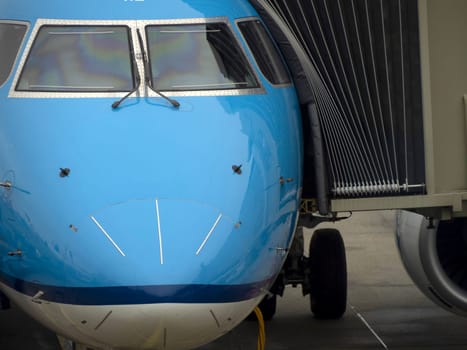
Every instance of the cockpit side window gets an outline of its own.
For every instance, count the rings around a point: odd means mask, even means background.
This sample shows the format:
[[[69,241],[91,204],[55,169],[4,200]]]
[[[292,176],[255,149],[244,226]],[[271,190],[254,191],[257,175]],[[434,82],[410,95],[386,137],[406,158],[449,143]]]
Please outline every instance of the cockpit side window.
[[[0,22],[0,86],[2,86],[7,80],[11,73],[20,47],[28,27],[26,24],[14,22]]]
[[[237,89],[245,89],[258,88],[259,84],[245,55],[226,23],[203,23],[199,24],[152,25],[146,27],[146,33],[153,86],[162,91],[188,91]]]
[[[31,49],[16,87],[16,91],[67,92],[122,92],[132,90],[135,84],[131,52],[132,47],[129,27],[123,26],[107,26],[43,25],[39,30]]]
[[[266,78],[270,82],[275,85],[290,84],[291,82],[290,77],[276,46],[274,44],[270,36],[260,21],[256,19],[255,19],[238,22],[238,26],[248,45],[261,71]]]

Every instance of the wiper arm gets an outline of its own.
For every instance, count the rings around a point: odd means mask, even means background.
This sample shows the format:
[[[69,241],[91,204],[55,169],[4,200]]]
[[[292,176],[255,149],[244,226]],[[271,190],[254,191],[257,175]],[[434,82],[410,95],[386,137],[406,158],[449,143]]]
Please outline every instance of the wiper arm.
[[[168,97],[152,86],[152,79],[150,75],[149,64],[148,60],[144,46],[143,40],[139,29],[137,29],[137,32],[139,43],[143,58],[145,77],[145,82],[146,84],[150,89],[161,97],[168,101],[172,106],[176,108],[180,107],[180,103],[177,101]]]
[[[135,76],[136,83],[134,88],[119,100],[116,101],[112,103],[111,107],[114,109],[118,108],[122,102],[123,102],[130,96],[137,91],[138,91],[141,84],[141,79],[137,65],[135,54],[134,50],[132,50],[130,54],[131,54],[131,62]]]

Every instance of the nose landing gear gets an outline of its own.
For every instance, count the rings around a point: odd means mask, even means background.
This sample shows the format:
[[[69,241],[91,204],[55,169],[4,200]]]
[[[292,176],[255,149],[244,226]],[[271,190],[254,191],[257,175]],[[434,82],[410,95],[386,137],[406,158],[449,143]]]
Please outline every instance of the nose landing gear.
[[[315,317],[321,319],[340,319],[345,312],[347,301],[347,269],[344,243],[340,232],[336,229],[319,229],[314,232],[309,245],[309,258],[303,255],[304,248],[303,227],[298,227],[294,240],[283,268],[270,291],[272,294],[265,297],[259,306],[266,319],[272,319],[276,309],[276,295],[282,296],[286,285],[291,284],[294,288],[301,284],[304,296],[310,295],[311,310]]]
[[[344,244],[340,232],[335,229],[321,229],[315,231],[310,242],[308,263],[310,280],[310,296],[311,310],[316,318],[325,319],[336,319],[341,318],[346,309],[347,291],[347,273],[345,251]]]

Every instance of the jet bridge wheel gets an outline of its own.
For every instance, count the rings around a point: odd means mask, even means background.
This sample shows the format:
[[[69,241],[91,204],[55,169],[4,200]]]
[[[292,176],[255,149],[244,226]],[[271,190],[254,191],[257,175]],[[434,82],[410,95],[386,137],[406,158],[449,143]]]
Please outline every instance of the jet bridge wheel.
[[[347,291],[347,272],[344,242],[339,231],[335,229],[320,229],[315,231],[310,242],[309,251],[309,259],[308,261],[310,273],[311,287],[310,294],[311,310],[316,318],[323,319],[336,319],[341,318],[346,309]]]

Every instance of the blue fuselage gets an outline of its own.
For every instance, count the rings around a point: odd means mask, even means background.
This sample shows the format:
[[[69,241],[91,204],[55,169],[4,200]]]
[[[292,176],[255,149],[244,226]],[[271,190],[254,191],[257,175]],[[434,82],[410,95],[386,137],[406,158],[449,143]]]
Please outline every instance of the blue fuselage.
[[[298,201],[299,161],[295,155],[299,148],[297,132],[290,127],[289,111],[295,109],[293,89],[273,89],[266,95],[242,97],[206,97],[180,98],[181,110],[174,110],[159,101],[131,100],[128,107],[113,112],[110,107],[112,100],[100,99],[47,100],[31,99],[8,99],[2,104],[1,161],[3,180],[12,181],[12,189],[2,189],[1,214],[2,272],[23,281],[37,281],[44,285],[85,287],[198,284],[246,284],[266,281],[274,277],[284,258],[275,248],[287,247],[294,228]],[[90,217],[96,218],[125,254],[120,254]],[[157,224],[156,199],[159,203],[163,253],[162,264]],[[221,219],[202,251],[195,255],[220,214]],[[18,249],[24,252],[22,256],[8,257],[7,253]],[[60,168],[70,168],[69,177],[60,177]],[[292,183],[280,184],[280,177],[295,179]],[[232,171],[234,165],[241,166],[241,175]]]

